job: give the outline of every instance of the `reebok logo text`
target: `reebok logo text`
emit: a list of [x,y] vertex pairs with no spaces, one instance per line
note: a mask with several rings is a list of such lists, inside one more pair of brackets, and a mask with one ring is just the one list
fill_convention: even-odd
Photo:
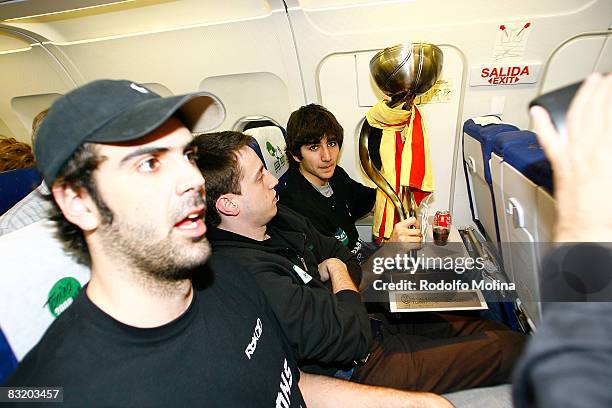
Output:
[[261,336],[263,330],[263,326],[261,321],[258,317],[257,319],[254,331],[250,342],[247,346],[245,350],[245,353],[248,359],[252,359],[251,358],[257,346],[257,342]]

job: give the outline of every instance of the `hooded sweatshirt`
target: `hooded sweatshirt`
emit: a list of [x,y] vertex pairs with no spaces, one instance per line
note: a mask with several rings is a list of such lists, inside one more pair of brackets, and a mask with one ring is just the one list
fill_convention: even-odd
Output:
[[347,369],[353,365],[354,361],[363,359],[368,353],[372,337],[368,315],[358,292],[346,290],[334,294],[326,283],[321,281],[318,271],[318,264],[329,258],[337,258],[346,263],[353,280],[359,282],[361,270],[355,256],[337,240],[320,234],[308,220],[286,207],[279,205],[277,214],[267,225],[267,234],[270,238],[263,241],[254,240],[238,234],[217,228],[210,228],[207,234],[213,248],[213,257],[235,260],[253,274],[278,320],[283,331],[296,353],[302,370],[313,373],[331,375],[339,369]]

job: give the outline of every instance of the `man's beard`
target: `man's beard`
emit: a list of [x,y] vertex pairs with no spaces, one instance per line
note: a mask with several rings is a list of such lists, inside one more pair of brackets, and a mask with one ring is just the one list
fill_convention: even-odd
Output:
[[126,264],[140,272],[142,277],[146,279],[152,279],[160,283],[170,283],[192,278],[197,267],[203,265],[209,257],[211,250],[208,241],[204,235],[190,241],[173,235],[173,229],[162,239],[157,241],[153,240],[160,232],[148,224],[125,223],[117,214],[112,214],[110,224],[104,222],[102,226],[104,250],[116,257],[123,260]]

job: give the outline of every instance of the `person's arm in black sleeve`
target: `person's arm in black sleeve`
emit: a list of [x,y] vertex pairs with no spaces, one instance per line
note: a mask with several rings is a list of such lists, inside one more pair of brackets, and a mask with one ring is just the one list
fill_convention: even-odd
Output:
[[344,290],[334,295],[325,287],[311,287],[301,283],[297,279],[286,275],[286,271],[279,270],[283,267],[270,261],[251,266],[256,280],[264,293],[286,336],[300,359],[314,360],[321,363],[344,365],[363,358],[367,355],[371,338],[371,331],[367,315],[358,292],[351,290]]
[[345,246],[336,239],[320,234],[313,226],[313,231],[311,237],[316,242],[315,247],[320,254],[319,263],[320,263],[329,258],[336,258],[345,263],[349,274],[352,280],[357,287],[359,286],[362,278],[362,271],[361,266],[356,256]]
[[293,215],[300,218],[304,225],[304,232],[307,236],[307,238],[313,245],[313,249],[317,258],[317,262],[320,263],[330,258],[336,258],[345,263],[351,278],[357,287],[359,286],[362,276],[362,271],[361,266],[356,256],[345,246],[335,238],[327,236],[321,233],[313,223],[308,219],[297,213],[293,212]]
[[612,347],[609,340],[612,335],[612,308],[609,303],[600,302],[553,303],[544,314],[544,322],[538,329],[537,334],[530,343],[524,356],[515,373],[514,386],[514,398],[516,407],[536,406],[541,408],[566,407],[581,407],[600,408],[612,406],[612,394],[610,390],[610,379],[612,375]]
[[371,212],[374,206],[376,197],[376,189],[365,186],[351,178],[341,167],[337,167],[336,171],[338,174],[339,181],[345,184],[345,188],[350,192],[347,203],[352,215],[353,220],[355,221]]

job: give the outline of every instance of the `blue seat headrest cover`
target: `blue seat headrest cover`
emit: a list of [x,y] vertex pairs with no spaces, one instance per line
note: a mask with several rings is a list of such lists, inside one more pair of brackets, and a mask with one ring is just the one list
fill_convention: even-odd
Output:
[[276,189],[278,192],[282,188],[284,179],[289,168],[289,159],[286,154],[286,149],[285,130],[278,126],[265,126],[247,129],[243,133],[252,136],[253,140],[248,145],[253,148],[264,164],[265,168],[273,174],[279,181]]
[[512,166],[537,185],[546,189],[549,193],[553,193],[553,182],[552,169],[549,162],[540,146],[536,144],[530,144],[528,145],[514,145],[505,149],[504,157],[504,161]]
[[475,123],[472,119],[468,119],[464,124],[463,129],[464,133],[465,133],[477,140],[481,143],[484,165],[485,180],[488,184],[492,184],[489,165],[488,164],[496,137],[502,132],[513,131],[517,131],[518,127],[507,124],[498,124],[480,125]]
[[521,146],[536,144],[538,144],[536,134],[530,131],[508,131],[500,133],[495,139],[493,146],[493,152],[499,156],[504,157],[506,149],[512,146],[519,145],[523,145]]
[[19,201],[40,185],[42,179],[36,168],[26,168],[13,170],[5,172],[0,172],[0,215],[8,210]]

